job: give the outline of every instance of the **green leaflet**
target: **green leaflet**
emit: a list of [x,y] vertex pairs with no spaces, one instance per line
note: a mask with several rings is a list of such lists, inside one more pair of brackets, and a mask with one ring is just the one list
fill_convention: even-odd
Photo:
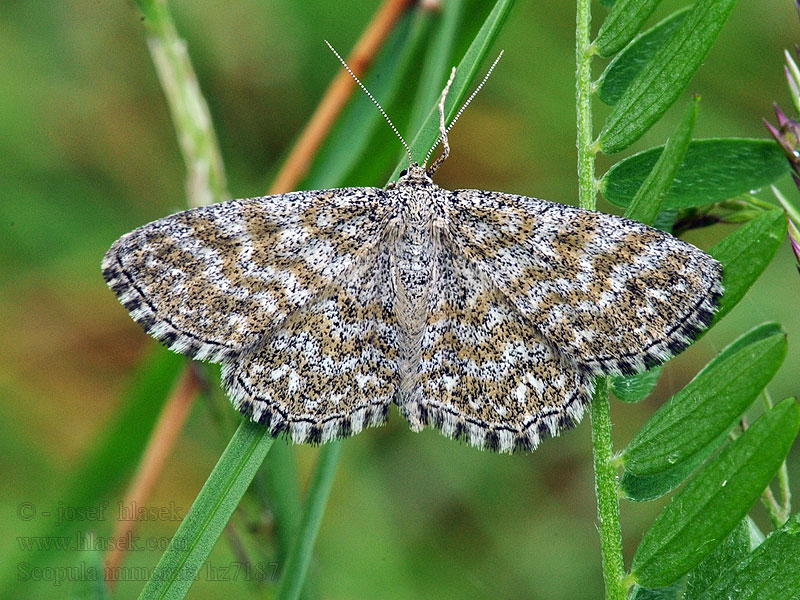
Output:
[[645,133],[677,99],[686,88],[715,40],[733,7],[735,0],[698,0],[673,34],[661,47],[630,85],[617,103],[608,117],[598,139],[602,151],[608,155],[624,150]]
[[651,475],[667,471],[688,460],[728,430],[745,411],[777,371],[785,356],[787,349],[785,335],[782,331],[775,332],[776,324],[767,324],[756,328],[740,338],[713,360],[688,384],[659,409],[635,436],[622,455],[625,469],[634,475]]
[[629,85],[668,37],[673,33],[691,7],[687,7],[674,13],[647,31],[639,35],[610,62],[598,80],[597,96],[606,104],[613,105],[620,99]]
[[686,581],[681,579],[668,586],[657,588],[646,588],[635,585],[631,596],[631,600],[679,600],[682,596]]
[[[788,162],[777,144],[773,140],[718,138],[691,141],[672,185],[664,198],[663,209],[679,209],[701,206],[728,199],[768,185],[784,175],[789,169]],[[664,148],[660,146],[633,155],[615,164],[603,177],[600,188],[605,198],[610,202],[619,206],[628,206],[655,165]]]
[[752,221],[742,226],[719,242],[710,250],[710,254],[722,263],[724,269],[723,278],[724,293],[719,310],[715,316],[716,323],[736,305],[764,270],[774,256],[786,234],[786,220],[782,210],[776,209],[766,212]]
[[726,430],[713,440],[684,461],[671,468],[649,475],[637,475],[627,470],[623,472],[620,484],[620,492],[625,499],[637,502],[649,501],[662,496],[680,485],[722,445],[728,441],[728,431]]
[[657,384],[662,371],[661,365],[647,371],[631,376],[618,376],[610,378],[611,384],[611,390],[618,399],[624,402],[632,403],[641,401],[650,394]]
[[626,217],[637,220],[648,225],[652,225],[661,211],[666,194],[671,187],[688,149],[696,119],[699,97],[694,97],[675,130],[669,139],[655,164],[637,191],[625,213]]
[[794,399],[789,398],[778,404],[759,418],[748,430],[714,457],[676,494],[644,536],[633,559],[632,574],[637,583],[646,587],[660,587],[672,583],[700,563],[714,548],[717,541],[727,536],[745,515],[771,480],[789,451],[800,426],[800,408]]
[[778,530],[773,533],[751,553],[727,570],[702,594],[697,596],[697,600],[725,600],[732,598],[739,600],[788,600],[797,598],[800,587],[800,515],[795,515]]
[[603,57],[609,57],[620,50],[633,39],[658,5],[661,0],[617,0],[600,28],[597,38],[594,43],[598,54]]
[[750,538],[749,520],[745,517],[735,528],[695,569],[690,572],[687,582],[684,600],[694,600],[717,579],[722,573],[748,555],[751,549]]

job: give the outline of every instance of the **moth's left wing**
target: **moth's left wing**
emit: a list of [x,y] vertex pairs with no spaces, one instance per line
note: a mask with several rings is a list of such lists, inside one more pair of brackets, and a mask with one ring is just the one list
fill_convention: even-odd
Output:
[[141,227],[119,238],[105,255],[102,266],[105,279],[134,319],[148,332],[175,351],[191,357],[217,362],[237,356],[305,305],[320,297],[342,273],[355,267],[379,243],[392,208],[383,190],[375,188],[347,188],[293,193],[221,203],[177,213]]
[[659,364],[686,348],[711,321],[721,295],[722,265],[701,250],[666,233],[628,219],[521,196],[475,190],[450,191],[446,204],[450,237],[467,259],[493,283],[554,350],[580,367],[595,373],[632,374]]
[[234,405],[249,418],[269,428],[272,436],[285,431],[296,443],[308,442],[321,443],[355,434],[365,427],[379,425],[384,422],[398,385],[397,324],[395,317],[393,291],[389,281],[390,263],[387,247],[380,247],[358,265],[344,273],[331,284],[323,296],[299,309],[264,338],[259,345],[223,365],[223,383]]

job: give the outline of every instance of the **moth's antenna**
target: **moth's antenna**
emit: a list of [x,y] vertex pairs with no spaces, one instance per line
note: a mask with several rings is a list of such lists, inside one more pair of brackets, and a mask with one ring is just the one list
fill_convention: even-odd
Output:
[[326,39],[325,43],[338,59],[347,71],[359,86],[376,106],[391,128],[400,140],[404,147],[409,159],[409,166],[413,165],[413,158],[409,147],[405,140],[394,125],[380,104],[352,71],[345,61]]
[[[431,155],[443,140],[447,146],[447,134],[451,129],[464,111],[484,85],[505,51],[501,51],[485,75],[482,81],[463,104],[447,128],[442,132],[426,155],[425,163],[426,165]],[[438,163],[437,168],[442,163],[438,159],[435,164]],[[442,103],[443,106],[443,98]]]
[[[443,152],[426,172],[430,175],[434,174],[447,158],[450,150],[447,134],[444,111],[444,105],[446,98],[456,74],[456,68],[453,67],[449,78],[442,92],[438,108],[440,119],[440,135],[439,140],[443,141]],[[426,165],[433,149],[431,149],[425,159]]]

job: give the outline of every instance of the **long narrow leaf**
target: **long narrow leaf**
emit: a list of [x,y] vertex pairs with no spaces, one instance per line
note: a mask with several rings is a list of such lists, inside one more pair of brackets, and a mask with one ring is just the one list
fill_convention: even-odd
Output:
[[658,410],[637,434],[622,454],[625,469],[636,475],[650,475],[668,470],[687,460],[734,424],[774,375],[782,363],[787,350],[786,335],[782,332],[763,338],[760,326],[744,335],[742,341],[734,342],[739,349],[716,358],[689,383]]
[[[785,156],[776,143],[771,140],[721,138],[697,140],[690,143],[673,183],[664,199],[663,209],[680,209],[701,206],[728,199],[769,185],[787,173],[789,169]],[[628,206],[658,160],[664,148],[659,146],[631,156],[617,163],[605,174],[601,183],[601,191],[608,201],[619,206]]]
[[642,184],[625,212],[625,216],[649,225],[653,223],[661,210],[666,195],[682,163],[690,142],[697,113],[699,97],[695,96],[675,130],[667,142],[657,161],[645,180]]
[[420,127],[431,106],[435,104],[447,79],[459,25],[464,9],[463,0],[448,0],[443,6],[440,26],[426,53],[425,61],[419,73],[419,84],[410,115],[409,126],[409,131],[417,131]]
[[[457,72],[445,104],[445,116],[448,121],[453,117],[464,99],[475,76],[508,14],[515,0],[498,0],[491,11],[457,67]],[[439,135],[439,119],[437,106],[432,106],[420,129],[410,144],[412,155],[415,160],[422,160]],[[401,171],[408,166],[406,161],[401,159],[390,179],[396,179]]]
[[638,36],[610,62],[599,79],[597,91],[598,97],[606,104],[613,105],[620,99],[628,87],[645,65],[649,62],[656,52],[675,30],[691,7],[687,7],[672,14],[652,28]]
[[604,21],[598,33],[595,45],[598,54],[603,57],[608,57],[619,51],[633,39],[661,1],[659,0],[618,0],[613,6],[609,14]]
[[205,483],[157,565],[153,577],[148,581],[139,598],[143,600],[165,599],[176,600],[184,598],[195,577],[206,560],[273,443],[268,429],[248,420],[243,420]]
[[603,153],[612,154],[624,150],[645,133],[675,101],[686,88],[714,42],[734,5],[736,0],[698,0],[691,11],[673,34],[644,68],[628,88],[607,119],[598,139]]
[[284,566],[286,557],[299,525],[301,510],[301,497],[297,473],[292,446],[287,441],[277,441],[270,452],[270,460],[264,463],[264,478],[268,494],[268,498],[275,523],[276,535],[278,544],[277,559],[279,569]]
[[800,515],[796,515],[771,535],[755,550],[737,564],[722,574],[697,600],[727,600],[733,598],[737,600],[792,600],[797,598],[800,587]]
[[300,595],[311,558],[314,543],[319,530],[341,450],[343,441],[339,440],[327,444],[322,447],[315,469],[304,506],[298,531],[289,553],[276,597],[277,600],[296,600]]
[[636,582],[645,587],[657,587],[671,584],[701,562],[746,514],[774,476],[791,447],[800,426],[800,408],[794,399],[789,398],[778,404],[759,418],[744,434],[720,452],[680,490],[645,534],[633,559],[632,574]]

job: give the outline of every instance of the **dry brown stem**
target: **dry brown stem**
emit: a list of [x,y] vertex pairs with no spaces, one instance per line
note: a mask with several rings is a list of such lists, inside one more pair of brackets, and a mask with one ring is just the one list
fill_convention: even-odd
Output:
[[[308,169],[313,158],[355,89],[356,84],[346,71],[341,70],[329,86],[323,98],[303,131],[269,190],[269,194],[280,194],[293,191]],[[365,30],[347,59],[348,64],[355,75],[361,78],[369,66],[399,17],[412,4],[412,0],[386,0],[383,4]]]

